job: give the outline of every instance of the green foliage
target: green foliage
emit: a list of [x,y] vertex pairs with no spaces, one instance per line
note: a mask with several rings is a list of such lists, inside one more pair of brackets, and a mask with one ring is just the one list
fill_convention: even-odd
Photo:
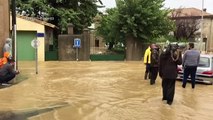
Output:
[[117,22],[119,21],[118,14],[119,14],[117,8],[110,8],[112,9],[107,9],[105,14],[101,16],[102,18],[100,23],[98,27],[97,28],[97,35],[99,35],[103,37],[106,43],[111,43],[113,42],[115,44],[122,41],[122,36],[119,30],[119,27]]
[[67,31],[67,24],[71,22],[74,26],[74,30],[78,32],[77,33],[81,32],[83,28],[90,26],[93,21],[93,17],[98,13],[97,6],[96,4],[97,0],[17,0],[17,6],[19,14],[22,14],[31,17],[35,17],[42,20],[46,20],[51,23],[59,27],[59,32],[62,33],[66,33]]
[[151,41],[160,42],[168,42],[166,41],[173,42],[187,42],[187,39],[179,39],[177,40],[175,36],[171,35],[163,35],[165,36],[161,36],[157,38],[155,38]]
[[104,38],[104,39],[112,41],[123,41],[123,43],[125,43],[124,41],[127,36],[132,36],[143,42],[149,42],[153,40],[155,38],[159,38],[160,36],[167,35],[172,30],[174,25],[172,21],[168,18],[168,13],[171,12],[163,8],[163,4],[164,0],[116,0],[117,6],[117,8],[114,8],[108,11],[107,10],[107,15],[103,16],[103,22],[102,20],[98,29],[98,34],[101,34]]
[[116,46],[111,50],[114,52],[118,54],[124,54],[125,50],[125,47],[122,46],[117,44],[118,45],[114,45]]
[[171,42],[175,42],[176,40],[174,36],[170,35],[163,35],[165,36],[161,36],[157,38],[152,39],[152,43],[156,43],[167,42],[167,41]]
[[119,13],[119,18],[120,22],[119,23],[121,27],[121,32],[122,32],[128,35],[134,36],[135,38],[139,38],[139,40],[144,41],[148,41],[153,38],[168,34],[170,32],[168,31],[172,29],[172,24],[167,16],[169,12],[168,10],[164,10],[162,9],[164,0],[117,0],[117,4]]

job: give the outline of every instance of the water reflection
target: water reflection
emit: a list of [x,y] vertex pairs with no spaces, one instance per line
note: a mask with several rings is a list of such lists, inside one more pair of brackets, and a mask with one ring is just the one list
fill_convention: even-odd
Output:
[[213,108],[212,102],[213,98],[213,89],[212,85],[203,85],[197,84],[195,90],[192,90],[188,85],[184,90],[181,86],[181,82],[177,80],[176,87],[176,91],[173,105],[170,106],[161,101],[162,97],[161,79],[158,78],[155,86],[150,86],[148,80],[145,80],[143,75],[145,68],[142,62],[43,62],[39,63],[39,74],[36,76],[33,62],[21,62],[19,66],[21,73],[18,79],[25,79],[24,81],[8,88],[0,89],[0,96],[5,99],[0,99],[0,111],[16,111],[22,109],[39,109],[44,108],[53,104],[62,103],[64,102],[68,104],[64,107],[35,115],[28,118],[30,120],[210,120],[213,116],[212,114]]

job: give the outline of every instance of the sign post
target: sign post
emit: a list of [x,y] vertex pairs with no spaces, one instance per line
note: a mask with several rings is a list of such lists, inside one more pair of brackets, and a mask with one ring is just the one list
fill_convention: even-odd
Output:
[[73,47],[76,48],[76,61],[78,61],[79,57],[79,49],[81,46],[81,39],[80,38],[76,38],[74,39],[74,43]]
[[36,69],[36,74],[38,74],[38,47],[40,44],[40,43],[37,39],[34,39],[31,41],[31,45],[34,49],[35,47],[35,55]]

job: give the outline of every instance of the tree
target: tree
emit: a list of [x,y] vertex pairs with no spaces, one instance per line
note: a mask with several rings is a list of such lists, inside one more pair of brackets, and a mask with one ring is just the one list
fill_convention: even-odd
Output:
[[[67,31],[67,24],[71,22],[74,26],[74,31],[76,31],[76,33],[81,33],[83,28],[90,26],[93,21],[93,17],[98,13],[96,2],[99,2],[96,0],[17,0],[17,3],[18,13],[26,16],[33,17],[38,18],[36,19],[46,20],[51,23],[59,27],[59,32],[62,33],[66,33]],[[102,3],[100,0],[98,1]]]
[[177,9],[172,11],[172,15],[171,17],[175,22],[175,24],[176,28],[174,32],[174,35],[177,41],[178,40],[187,39],[185,40],[194,39],[196,37],[196,33],[200,28],[200,18],[197,18],[193,16],[188,15],[184,17],[182,15],[181,17],[182,11],[184,9]]
[[119,26],[117,25],[118,19],[119,21],[118,16],[118,9],[116,8],[106,9],[106,14],[101,14],[101,19],[99,24],[98,22],[97,30],[96,34],[103,37],[103,38],[108,45],[109,43],[109,48],[107,49],[111,50],[114,44],[117,44],[118,42],[123,43],[122,36],[119,31]]
[[[164,0],[116,0],[117,8],[117,9],[115,13],[111,15],[109,13],[108,21],[110,21],[110,18],[117,18],[112,20],[111,19],[111,23],[105,25],[109,25],[107,30],[114,28],[112,33],[107,35],[114,36],[120,36],[115,38],[125,38],[123,39],[122,39],[126,46],[126,59],[129,60],[141,60],[142,56],[142,43],[151,42],[153,39],[163,35],[168,35],[169,31],[173,29],[173,24],[172,22],[168,17],[169,10],[162,9]],[[113,27],[110,26],[113,25]]]

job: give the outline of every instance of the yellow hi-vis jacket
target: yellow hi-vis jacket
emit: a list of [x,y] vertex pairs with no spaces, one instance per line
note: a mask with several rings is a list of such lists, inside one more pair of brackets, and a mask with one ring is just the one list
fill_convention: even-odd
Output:
[[144,57],[144,64],[150,64],[151,62],[151,49],[152,48],[148,47],[145,52]]

